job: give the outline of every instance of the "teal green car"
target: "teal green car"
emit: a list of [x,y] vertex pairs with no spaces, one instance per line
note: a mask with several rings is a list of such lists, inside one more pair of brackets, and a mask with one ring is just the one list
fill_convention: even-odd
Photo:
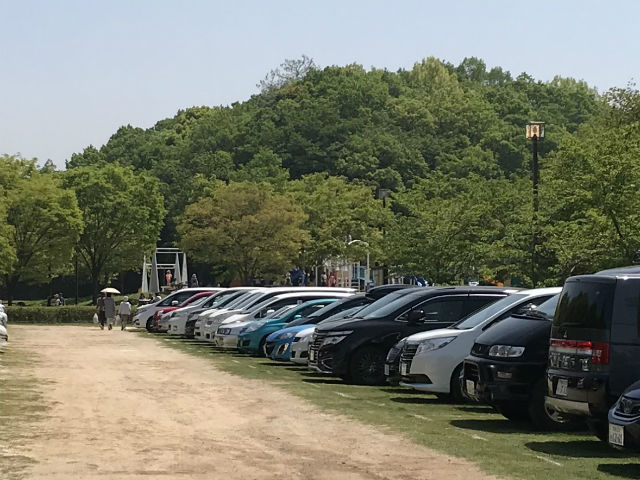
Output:
[[286,327],[288,323],[296,319],[307,316],[315,311],[328,305],[340,299],[337,298],[326,298],[313,300],[297,305],[285,307],[279,311],[273,313],[270,317],[249,323],[244,330],[239,336],[237,346],[240,353],[246,353],[263,356],[264,352],[263,349],[267,336],[276,331]]

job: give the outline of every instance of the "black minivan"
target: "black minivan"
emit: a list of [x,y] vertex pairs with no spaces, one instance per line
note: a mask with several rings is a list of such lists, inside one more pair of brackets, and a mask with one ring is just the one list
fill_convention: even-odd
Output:
[[468,398],[491,405],[506,417],[512,420],[529,420],[538,428],[549,430],[564,430],[577,426],[574,417],[559,414],[545,406],[547,360],[551,327],[559,296],[555,295],[538,306],[513,314],[479,336],[476,340],[469,355],[464,361],[462,373],[462,392]]
[[594,275],[582,275],[568,278],[564,285],[553,322],[549,353],[547,404],[554,409],[567,414],[587,417],[590,428],[602,441],[608,438],[607,415],[610,408],[629,385],[640,379],[640,267],[629,267],[600,272]]
[[315,331],[309,350],[309,364],[310,368],[342,378],[353,383],[371,385],[385,385],[384,363],[388,351],[399,339],[418,332],[448,327],[470,313],[518,290],[513,288],[491,287],[418,287],[398,291],[390,294],[364,308],[355,317],[320,325]]

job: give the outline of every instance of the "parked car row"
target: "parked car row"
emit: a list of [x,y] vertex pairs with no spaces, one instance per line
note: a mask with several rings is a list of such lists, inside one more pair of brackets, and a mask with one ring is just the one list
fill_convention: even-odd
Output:
[[616,447],[640,448],[640,268],[627,268],[568,278],[564,287],[524,290],[502,287],[411,287],[403,285],[383,285],[360,295],[349,289],[303,287],[204,289],[182,289],[140,315],[138,325],[155,314],[159,320],[144,324],[151,330],[208,342],[218,349],[268,357],[277,362],[289,361],[348,382],[364,385],[396,384],[458,402],[469,401],[486,403],[510,420],[531,422],[539,430],[569,430],[584,427],[585,421],[596,435]]

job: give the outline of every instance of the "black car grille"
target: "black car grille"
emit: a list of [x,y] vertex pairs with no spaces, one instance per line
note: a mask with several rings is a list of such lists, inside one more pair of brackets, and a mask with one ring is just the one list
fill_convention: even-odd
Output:
[[627,418],[631,418],[640,417],[640,400],[630,398],[623,396],[619,401],[616,407],[615,411],[617,416]]
[[317,363],[317,354],[325,339],[328,334],[321,332],[315,332],[313,335],[312,340],[310,344],[309,350],[314,352],[314,355],[316,359],[313,363]]
[[480,344],[475,342],[471,350],[471,354],[474,355],[481,357],[488,357],[489,353],[490,345]]
[[477,383],[479,380],[479,370],[477,365],[473,363],[465,362],[464,365],[464,379],[467,380],[471,380]]
[[231,333],[231,329],[229,328],[221,328],[217,330],[217,333],[221,335],[228,335]]
[[400,362],[409,364],[413,361],[412,360],[416,353],[418,346],[417,344],[406,344],[402,351],[400,358]]

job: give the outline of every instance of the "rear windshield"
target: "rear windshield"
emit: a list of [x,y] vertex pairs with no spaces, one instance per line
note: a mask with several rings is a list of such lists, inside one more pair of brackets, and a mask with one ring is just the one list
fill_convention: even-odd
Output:
[[571,327],[595,329],[609,329],[611,322],[611,314],[615,287],[615,283],[586,282],[571,281],[566,283],[562,291],[554,319],[554,327]]

